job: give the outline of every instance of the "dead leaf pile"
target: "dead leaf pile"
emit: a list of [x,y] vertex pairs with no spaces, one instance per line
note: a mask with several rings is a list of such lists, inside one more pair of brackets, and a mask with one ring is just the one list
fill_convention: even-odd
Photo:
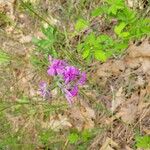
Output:
[[63,130],[67,130],[72,127],[72,125],[69,120],[69,118],[65,115],[57,114],[59,115],[55,115],[51,116],[50,117],[49,121],[44,122],[44,121],[41,122],[42,126],[42,128],[44,128],[48,129],[48,128],[52,129],[52,130],[57,132],[63,129]]
[[90,129],[94,128],[95,124],[94,122],[96,115],[95,117],[95,113],[93,109],[89,107],[87,103],[82,101],[81,104],[81,106],[75,106],[71,108],[69,112],[70,112],[70,116],[69,116],[72,121],[73,126],[79,130],[80,131],[82,131],[84,129]]
[[126,59],[127,63],[127,64],[129,67],[132,66],[132,63],[136,64],[136,66],[140,66],[140,69],[146,74],[150,75],[150,44],[149,40],[145,40],[141,43],[142,44],[138,46],[135,44],[130,46],[128,50],[129,55],[128,56]]
[[[98,98],[105,106],[109,111],[110,109],[113,114],[111,117],[104,115],[105,113],[100,112],[100,115],[98,119],[101,125],[112,125],[111,133],[109,137],[112,135],[118,145],[120,149],[131,149],[130,146],[135,143],[131,140],[134,138],[134,128],[139,127],[141,133],[146,134],[150,133],[148,116],[150,113],[150,102],[149,104],[150,96],[150,44],[148,38],[139,44],[133,44],[127,49],[128,53],[125,57],[120,60],[109,60],[105,63],[97,65],[96,77],[100,87],[101,85],[105,89],[98,94],[100,95]],[[107,140],[105,144],[104,140],[101,149],[119,149],[116,147],[111,146]],[[133,128],[129,128],[128,125],[134,126]],[[117,118],[119,119],[117,122]],[[121,120],[121,122],[118,121]]]
[[110,138],[107,137],[105,141],[100,149],[101,150],[112,150],[119,149],[119,145]]

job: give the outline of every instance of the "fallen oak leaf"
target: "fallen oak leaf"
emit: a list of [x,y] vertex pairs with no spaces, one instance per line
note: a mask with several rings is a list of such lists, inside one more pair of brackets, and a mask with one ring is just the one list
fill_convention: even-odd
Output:
[[60,114],[57,116],[52,116],[50,117],[50,121],[44,122],[42,122],[42,127],[45,128],[50,128],[54,131],[57,132],[62,129],[66,129],[65,130],[72,127],[72,124],[70,123],[68,118],[66,118],[68,117]]
[[119,148],[119,145],[110,138],[108,136],[100,149],[101,150],[116,150],[114,149]]
[[95,117],[95,113],[93,109],[88,106],[88,104],[85,104],[87,103],[81,101],[81,106],[73,106],[70,111],[70,117],[73,121],[74,122],[73,125],[80,131],[84,129],[89,129],[94,128],[95,125],[94,120],[96,116]]
[[123,89],[121,86],[117,92],[116,92],[115,96],[112,100],[112,102],[111,111],[114,112],[117,108],[118,106],[122,104],[125,100],[124,96],[125,98],[125,94],[123,93]]
[[150,57],[150,45],[148,40],[144,40],[146,41],[143,41],[141,45],[137,46],[135,45],[131,45],[128,49],[129,53],[129,57],[133,58],[140,57]]
[[121,117],[121,118],[124,122],[128,124],[132,124],[135,120],[136,116],[138,113],[138,104],[137,106],[139,99],[139,97],[137,93],[134,93],[128,101],[125,101],[127,102],[123,105],[125,106],[122,106],[120,110],[116,115],[116,117],[119,117],[117,118]]

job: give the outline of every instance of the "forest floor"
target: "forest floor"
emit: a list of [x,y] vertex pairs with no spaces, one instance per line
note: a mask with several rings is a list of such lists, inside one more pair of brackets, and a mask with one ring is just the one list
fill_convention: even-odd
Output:
[[[37,1],[39,0],[32,0],[25,3],[21,1],[9,0],[0,0],[0,50],[6,52],[10,61],[6,63],[2,63],[0,69],[0,95],[1,99],[0,104],[0,149],[9,150],[26,150],[31,149],[42,150],[46,149],[59,150],[121,150],[144,150],[137,145],[144,144],[138,140],[142,141],[142,137],[146,136],[150,147],[150,69],[150,41],[148,37],[145,37],[140,40],[131,42],[125,52],[120,56],[108,59],[106,62],[94,61],[88,66],[82,68],[85,68],[89,81],[83,88],[83,91],[78,96],[72,106],[68,105],[64,97],[60,95],[55,91],[52,91],[55,96],[54,99],[43,100],[38,91],[38,85],[41,80],[45,80],[51,84],[52,79],[47,75],[45,67],[39,70],[35,69],[31,62],[31,56],[35,51],[35,46],[32,41],[33,37],[43,37],[41,30],[41,26],[47,26],[50,24],[57,27],[68,35],[68,45],[74,46],[78,38],[83,35],[79,35],[73,38],[70,36],[74,29],[75,21],[81,10],[88,19],[88,12],[100,2],[96,0],[88,1],[83,10],[79,1],[51,0]],[[102,32],[112,34],[111,28],[97,17],[95,26]],[[86,34],[91,31],[85,31]],[[75,54],[75,51],[70,52]],[[29,9],[33,7],[35,9]]]

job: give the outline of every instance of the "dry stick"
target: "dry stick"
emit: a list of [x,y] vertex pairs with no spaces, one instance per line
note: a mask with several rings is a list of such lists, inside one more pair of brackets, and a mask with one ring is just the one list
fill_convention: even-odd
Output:
[[67,139],[64,145],[63,150],[65,150],[66,149],[69,142],[69,140]]
[[21,0],[20,0],[23,5],[28,9],[42,20],[47,23],[47,24],[51,26],[51,24],[45,19],[43,18],[45,17],[41,16],[37,13],[31,8],[26,5],[26,3],[25,3]]
[[[113,101],[115,101],[115,95],[113,86],[111,84],[110,88],[112,92],[112,97],[113,95],[112,100]],[[113,122],[112,120],[111,127],[111,140],[112,138],[111,143],[112,145],[113,137],[113,131],[112,133],[113,129]],[[115,112],[112,112],[112,117],[114,113]]]

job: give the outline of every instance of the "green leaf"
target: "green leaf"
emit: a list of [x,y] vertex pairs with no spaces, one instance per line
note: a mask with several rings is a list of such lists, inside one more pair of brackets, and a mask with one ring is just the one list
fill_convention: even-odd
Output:
[[123,8],[124,4],[124,0],[105,0],[109,5],[113,5],[122,6]]
[[94,54],[96,59],[101,61],[104,62],[107,60],[107,56],[106,56],[105,52],[104,52],[101,50],[95,50],[95,53]]
[[92,11],[91,16],[96,17],[102,15],[103,13],[107,13],[108,6],[106,5],[102,5],[102,6],[97,8]]
[[22,98],[17,100],[17,102],[21,104],[25,103],[29,103],[30,102],[28,98],[26,97],[22,97]]
[[77,47],[77,51],[80,52],[83,48],[84,44],[78,44]]
[[10,58],[8,54],[0,50],[0,65],[3,64],[7,64],[10,60]]
[[130,33],[128,32],[122,32],[122,34],[121,32],[119,36],[123,38],[129,37]]
[[55,49],[53,47],[50,51],[50,55],[51,53],[53,57],[56,58],[58,55]]
[[44,39],[40,39],[42,40],[39,40],[38,45],[39,46],[43,48],[49,47],[52,43],[50,43],[50,41]]
[[32,41],[36,46],[43,48],[47,48],[53,46],[53,42],[55,41],[51,41],[47,39],[41,39],[33,38]]
[[118,9],[117,8],[115,5],[111,5],[113,6],[109,7],[108,12],[109,14],[113,13],[112,14],[116,15]]
[[94,9],[91,14],[91,16],[96,17],[101,15],[102,14],[102,10],[100,6],[99,8]]
[[50,26],[46,27],[48,28],[41,27],[43,28],[41,29],[44,35],[50,40],[54,40],[55,38],[54,28]]
[[150,136],[148,135],[144,135],[146,136],[137,136],[136,139],[136,145],[138,148],[142,148],[146,149],[150,148]]
[[118,12],[117,15],[117,19],[123,22],[126,22],[128,24],[135,23],[133,22],[137,21],[136,13],[132,10],[127,7],[126,6],[123,10]]
[[76,133],[71,133],[68,137],[69,143],[71,144],[75,144],[80,138],[78,134]]
[[87,58],[88,57],[90,53],[90,49],[88,47],[86,50],[85,48],[82,54],[83,59]]
[[128,42],[122,42],[124,43],[118,42],[120,43],[116,43],[115,48],[115,49],[119,50],[126,49],[128,46]]
[[108,10],[108,14],[111,14],[116,15],[119,9],[120,10],[124,9],[124,7],[122,3],[115,3],[117,4],[113,3],[109,8]]
[[126,23],[125,22],[121,22],[119,25],[115,26],[114,31],[117,35],[120,35],[123,30],[126,26]]
[[88,21],[87,21],[83,19],[79,19],[76,23],[75,25],[75,29],[76,31],[80,31],[88,27],[89,25]]
[[87,131],[89,130],[84,130],[82,133],[82,140],[86,142],[86,140],[87,142],[92,135],[91,132]]
[[58,55],[56,51],[53,46],[53,42],[55,41],[49,41],[49,39],[41,39],[33,38],[32,41],[38,48],[36,49],[46,55],[46,58],[48,54],[50,54],[54,57],[57,57]]
[[101,35],[97,37],[97,41],[102,42],[106,42],[104,41],[110,40],[110,37],[107,35]]
[[93,32],[91,33],[86,37],[85,42],[87,44],[94,45],[95,41],[96,41],[96,37],[94,33]]

